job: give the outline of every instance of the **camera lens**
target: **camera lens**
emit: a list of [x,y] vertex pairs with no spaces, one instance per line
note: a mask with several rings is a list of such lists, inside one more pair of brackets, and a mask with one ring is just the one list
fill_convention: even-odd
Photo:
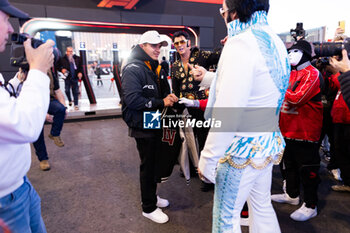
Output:
[[314,43],[315,48],[314,46],[315,53],[317,57],[329,57],[337,55],[341,55],[341,52],[343,47],[343,43],[338,43],[326,42],[324,43]]

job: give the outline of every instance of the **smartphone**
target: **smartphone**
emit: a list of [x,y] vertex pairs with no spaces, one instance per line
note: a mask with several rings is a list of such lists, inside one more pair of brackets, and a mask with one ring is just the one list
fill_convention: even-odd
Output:
[[339,21],[338,25],[340,29],[341,28],[344,32],[345,34],[345,20],[342,21]]

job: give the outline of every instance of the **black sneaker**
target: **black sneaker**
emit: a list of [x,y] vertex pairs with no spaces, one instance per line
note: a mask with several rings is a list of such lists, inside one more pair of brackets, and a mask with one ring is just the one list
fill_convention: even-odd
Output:
[[202,192],[207,192],[215,189],[213,188],[215,187],[214,184],[210,183],[206,183],[202,181],[201,186],[201,188],[200,188]]

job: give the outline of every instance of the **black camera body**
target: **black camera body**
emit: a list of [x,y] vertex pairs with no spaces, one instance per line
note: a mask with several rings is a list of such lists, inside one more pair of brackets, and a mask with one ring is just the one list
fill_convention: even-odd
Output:
[[298,23],[297,22],[296,27],[295,29],[291,29],[290,31],[290,35],[294,38],[295,41],[299,40],[296,38],[300,37],[301,38],[305,38],[305,30],[303,28],[303,23]]
[[314,45],[314,52],[315,50],[316,57],[325,57],[340,56],[341,59],[342,55],[342,50],[344,49],[347,51],[349,59],[350,57],[350,38],[346,38],[343,42],[326,42],[322,43],[318,42],[313,43]]
[[326,66],[330,65],[330,62],[329,57],[320,57],[318,60],[319,64],[322,66]]
[[[10,62],[11,66],[18,67],[22,68],[22,70],[27,71],[29,70],[29,65],[27,61],[23,44],[27,39],[30,36],[27,34],[21,34],[13,33],[11,36],[12,45],[11,48],[11,55]],[[33,48],[37,48],[44,43],[43,41],[36,39],[32,38],[31,44]],[[58,61],[60,57],[60,53],[59,50],[54,48],[53,52],[54,56],[54,64]]]

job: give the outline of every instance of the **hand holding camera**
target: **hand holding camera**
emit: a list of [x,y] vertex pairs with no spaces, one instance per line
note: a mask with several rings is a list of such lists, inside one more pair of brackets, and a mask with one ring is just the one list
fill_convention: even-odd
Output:
[[57,48],[53,48],[54,44],[53,40],[49,40],[45,43],[40,40],[32,38],[27,34],[21,34],[13,33],[11,36],[12,45],[11,48],[11,56],[10,61],[11,65],[15,67],[19,67],[27,71],[30,69],[38,69],[46,73],[53,64],[59,60],[60,54]]
[[295,29],[291,29],[290,32],[290,34],[294,39],[296,41],[300,40],[305,39],[306,34],[304,29],[303,28],[303,23],[297,23]]
[[343,73],[349,71],[350,69],[350,61],[348,57],[348,53],[347,50],[343,49],[342,52],[342,60],[338,61],[335,57],[331,57],[330,60],[330,65],[334,67],[336,69]]
[[31,39],[28,38],[23,44],[25,49],[26,57],[27,60],[30,67],[30,69],[37,69],[45,73],[52,67],[54,60],[53,47],[55,43],[51,40],[49,40],[35,49],[32,46]]

